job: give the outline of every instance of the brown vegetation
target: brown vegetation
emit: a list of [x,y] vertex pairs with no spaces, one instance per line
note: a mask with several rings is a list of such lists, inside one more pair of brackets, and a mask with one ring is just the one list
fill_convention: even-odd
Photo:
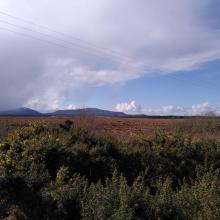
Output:
[[107,135],[113,135],[117,137],[124,138],[122,137],[132,136],[139,133],[152,134],[156,129],[160,128],[164,128],[168,129],[170,127],[175,127],[179,123],[183,121],[183,119],[153,119],[131,118],[121,118],[99,117],[92,116],[82,115],[84,116],[66,117],[0,117],[0,137],[5,136],[8,132],[12,131],[17,128],[29,125],[30,123],[38,121],[44,122],[50,126],[56,126],[64,122],[62,121],[69,120],[74,121],[76,125],[82,127],[89,128],[90,131],[93,130],[99,133]]
[[218,139],[220,138],[220,118],[209,118],[205,117],[201,118],[185,119],[160,119],[138,118],[127,118],[97,117],[90,115],[79,115],[81,116],[53,117],[0,117],[0,138],[4,137],[9,133],[17,128],[21,127],[26,126],[33,122],[43,122],[50,127],[57,126],[62,123],[66,120],[74,121],[74,124],[78,127],[82,127],[87,129],[94,133],[107,136],[112,136],[115,138],[122,140],[126,140],[137,135],[143,134],[149,136],[155,133],[158,129],[172,132],[174,130],[178,130],[183,133],[188,134],[196,138],[197,137],[207,139],[213,138]]

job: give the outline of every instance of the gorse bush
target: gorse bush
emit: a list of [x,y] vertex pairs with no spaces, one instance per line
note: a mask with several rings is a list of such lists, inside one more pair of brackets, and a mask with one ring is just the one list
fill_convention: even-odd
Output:
[[15,219],[101,219],[117,220],[142,219],[220,219],[220,177],[219,173],[220,163],[220,144],[216,141],[193,140],[179,132],[168,133],[160,130],[152,137],[147,137],[142,134],[129,141],[123,142],[117,141],[110,138],[97,136],[84,129],[75,126],[73,122],[67,121],[58,127],[48,127],[44,124],[40,123],[21,128],[4,138],[0,145],[0,219],[8,218]]

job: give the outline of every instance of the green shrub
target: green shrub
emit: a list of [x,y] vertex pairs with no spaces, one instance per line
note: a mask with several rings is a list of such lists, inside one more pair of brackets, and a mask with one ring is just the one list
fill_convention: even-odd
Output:
[[4,138],[4,142],[0,144],[0,218],[12,217],[16,219],[107,219],[144,219],[182,219],[220,219],[220,177],[218,171],[220,167],[220,142],[213,140],[193,139],[179,132],[171,132],[158,131],[152,138],[141,135],[125,143],[92,134],[86,130],[75,126],[67,120],[61,127],[48,127],[44,124],[35,123],[21,128]]

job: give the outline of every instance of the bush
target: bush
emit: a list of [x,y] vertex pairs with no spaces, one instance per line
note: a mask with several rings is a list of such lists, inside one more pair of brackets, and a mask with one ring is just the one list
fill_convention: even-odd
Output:
[[84,129],[77,127],[72,123],[68,121],[58,127],[48,127],[44,124],[34,124],[19,129],[4,139],[0,146],[0,218],[12,217],[18,219],[143,219],[220,219],[220,190],[219,186],[220,178],[218,171],[220,167],[220,143],[214,140],[193,139],[179,132],[168,133],[163,131],[158,132],[152,137],[146,137],[142,135],[125,143],[95,135]]

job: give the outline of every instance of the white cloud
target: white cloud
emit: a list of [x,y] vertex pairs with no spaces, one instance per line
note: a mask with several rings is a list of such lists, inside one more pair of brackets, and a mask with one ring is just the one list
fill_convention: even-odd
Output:
[[[0,78],[0,96],[1,108],[22,105],[39,100],[45,100],[37,103],[39,108],[44,108],[59,105],[63,102],[69,102],[75,92],[79,97],[84,95],[84,92],[92,87],[125,82],[139,77],[150,72],[169,73],[192,70],[200,67],[203,63],[220,58],[220,32],[218,27],[212,25],[212,20],[216,20],[216,16],[209,12],[211,3],[220,4],[215,0],[142,0],[138,1],[130,0],[113,0],[109,1],[99,0],[85,0],[77,1],[65,0],[61,1],[43,0],[36,1],[16,0],[7,0],[0,4],[0,10],[45,25],[62,32],[68,36],[63,36],[43,30],[46,34],[50,33],[51,37],[44,36],[0,22],[0,28],[7,28],[23,34],[30,34],[37,38],[43,38],[55,44],[49,44],[2,30],[0,30],[0,41],[4,43],[0,44],[0,63],[1,67]],[[1,15],[1,19],[19,25],[31,26],[17,20]],[[42,28],[30,27],[41,32]],[[164,108],[169,112],[173,108]],[[53,37],[64,39],[59,41]],[[65,46],[59,48],[56,44]]]
[[77,109],[77,106],[74,104],[68,104],[65,108],[65,106],[61,109],[67,109],[69,110],[73,109]]
[[176,114],[184,112],[186,110],[182,107],[178,107],[180,106],[176,107],[172,106],[173,105],[170,105],[162,107],[162,112],[164,112],[164,114]]
[[58,110],[63,110],[63,109],[67,110],[80,108],[82,108],[74,104],[61,104],[59,100],[57,99],[50,99],[50,101],[48,101],[44,99],[33,99],[28,102],[27,102],[25,106],[29,108],[37,110],[43,112],[53,111]]
[[160,107],[162,108],[150,109],[149,108],[143,109],[143,113],[149,115],[199,115],[212,114],[216,114],[216,115],[220,113],[220,109],[216,107],[211,106],[208,102],[204,102],[204,103],[193,105],[190,107],[178,107],[180,106],[175,107],[171,105]]
[[61,107],[59,103],[58,104],[58,100],[51,100],[48,102],[47,100],[41,99],[35,98],[37,99],[31,99],[31,100],[27,102],[25,106],[29,108],[31,108],[36,110],[45,112],[49,110],[49,111],[52,110],[57,110],[62,108],[59,107]]
[[142,108],[140,104],[136,104],[135,100],[130,102],[126,103],[121,103],[117,104],[115,108],[117,111],[129,113],[136,113],[134,114],[142,113],[148,115],[199,115],[214,114],[219,115],[220,113],[220,108],[215,107],[208,104],[210,103],[206,102],[199,104],[193,105],[190,107],[183,107],[170,105],[164,106],[160,108]]
[[205,102],[200,104],[194,105],[192,107],[192,112],[195,114],[200,114],[213,113],[217,113],[218,111],[218,109],[216,107],[210,106],[208,102]]
[[137,102],[134,101],[129,102],[131,103],[127,102],[129,103],[121,103],[117,104],[115,108],[117,112],[118,111],[120,112],[135,113],[140,113],[141,111],[141,105],[135,103]]
[[165,106],[162,108],[164,112],[164,113],[168,113],[168,114],[174,111],[174,107],[171,105],[167,106]]

